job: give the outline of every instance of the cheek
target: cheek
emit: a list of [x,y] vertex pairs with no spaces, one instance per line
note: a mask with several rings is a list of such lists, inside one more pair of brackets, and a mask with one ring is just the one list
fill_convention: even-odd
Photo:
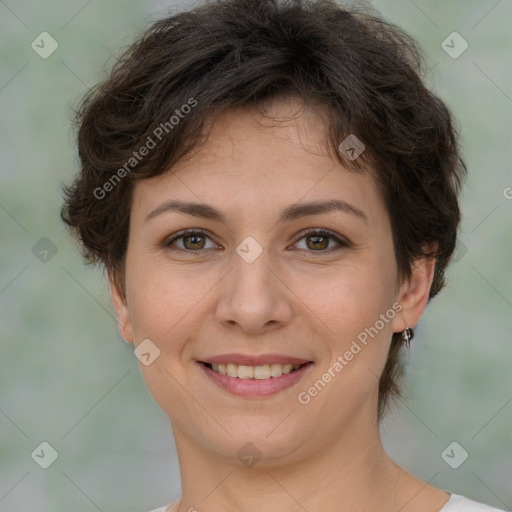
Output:
[[330,292],[322,297],[322,311],[319,315],[324,326],[321,333],[325,355],[312,378],[301,389],[301,403],[309,400],[308,410],[314,415],[326,410],[330,410],[334,422],[343,423],[347,418],[352,417],[366,404],[373,411],[378,394],[379,378],[386,362],[392,331],[392,320],[396,313],[392,306],[392,296],[386,293],[381,283],[375,284],[375,276],[352,273],[351,278],[335,280]]
[[394,296],[394,283],[393,279],[394,273],[383,263],[382,265],[355,265],[332,274],[325,286],[316,290],[317,301],[318,307],[329,320],[329,324],[339,327],[343,325],[353,333],[353,329],[361,329],[373,324],[392,304]]
[[160,350],[158,357],[149,366],[139,363],[139,367],[146,386],[159,406],[170,416],[178,411],[194,410],[194,398],[188,393],[182,391],[187,382],[187,368],[182,365],[182,352],[187,349],[187,342],[194,338],[198,324],[190,320],[196,315],[205,314],[200,311],[200,299],[205,293],[185,279],[180,278],[178,273],[146,261],[134,259],[127,268],[127,275],[131,275],[131,282],[127,283],[130,313],[135,339],[135,346],[147,338],[154,342]]
[[129,299],[130,316],[137,341],[147,337],[163,342],[165,338],[173,335],[173,331],[183,326],[186,322],[177,323],[185,317],[193,304],[197,304],[201,296],[196,287],[186,280],[180,277],[179,269],[171,269],[142,256],[137,256],[127,261],[127,291]]
[[[340,376],[332,390],[338,386],[358,389],[357,393],[373,390],[377,382],[376,378],[382,371],[386,361],[392,333],[393,318],[398,314],[394,306],[395,274],[394,259],[383,253],[368,260],[363,264],[350,266],[332,274],[329,285],[318,289],[309,295],[316,306],[316,312],[324,327],[322,336],[328,356],[326,364],[318,372],[324,372],[341,356],[343,369],[335,373]],[[313,296],[319,297],[315,304]]]

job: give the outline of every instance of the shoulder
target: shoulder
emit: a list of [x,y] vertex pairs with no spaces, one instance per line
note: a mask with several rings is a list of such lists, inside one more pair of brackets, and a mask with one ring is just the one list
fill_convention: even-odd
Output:
[[502,510],[494,508],[484,504],[470,500],[462,496],[458,495],[452,493],[449,500],[439,512],[506,512]]

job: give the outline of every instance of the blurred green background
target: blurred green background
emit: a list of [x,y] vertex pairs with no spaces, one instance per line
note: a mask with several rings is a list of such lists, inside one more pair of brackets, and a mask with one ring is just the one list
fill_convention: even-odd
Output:
[[[69,183],[78,168],[71,122],[74,107],[89,88],[103,78],[122,48],[131,43],[147,24],[168,12],[192,7],[192,2],[74,0],[66,2],[0,1],[0,64],[1,153],[0,226],[2,243],[0,253],[0,511],[144,511],[180,497],[179,471],[170,425],[145,388],[132,351],[119,337],[106,281],[100,269],[85,266],[60,221],[61,183]],[[430,484],[509,511],[512,506],[512,348],[510,337],[512,322],[511,223],[512,201],[512,67],[511,2],[507,0],[459,0],[445,1],[377,0],[372,3],[385,17],[405,28],[425,50],[431,70],[427,83],[446,101],[461,125],[463,151],[470,173],[461,198],[464,218],[455,264],[449,270],[447,287],[428,307],[407,357],[406,397],[381,424],[386,449],[398,463]],[[45,471],[30,456],[44,440],[58,451],[58,459]],[[467,50],[455,59],[446,53],[440,44],[455,30],[470,44]],[[48,32],[59,45],[55,52],[44,60],[30,45],[41,32]],[[453,470],[440,455],[455,440],[469,454],[466,461]]]

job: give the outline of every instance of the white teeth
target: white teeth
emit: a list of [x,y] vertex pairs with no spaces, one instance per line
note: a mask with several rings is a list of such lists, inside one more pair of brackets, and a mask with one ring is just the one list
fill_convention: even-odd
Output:
[[293,365],[291,364],[284,364],[283,367],[282,372],[285,374],[290,373],[292,371],[293,367]]
[[270,366],[268,365],[260,365],[262,366],[258,366],[254,367],[253,376],[256,379],[267,379],[271,377]]
[[238,367],[237,365],[230,363],[228,363],[227,366],[227,375],[231,377],[237,377],[238,375],[237,373]]
[[242,379],[250,379],[254,378],[254,373],[257,367],[253,367],[249,366],[239,365],[237,369],[237,374],[236,376]]
[[273,377],[278,377],[282,375],[282,365],[280,364],[271,364],[270,367],[270,376]]
[[284,374],[288,374],[302,366],[300,365],[284,364],[274,363],[267,365],[254,366],[238,365],[230,363],[226,364],[216,363],[211,364],[213,370],[224,375],[227,375],[231,377],[243,379],[255,379],[259,380],[279,377]]

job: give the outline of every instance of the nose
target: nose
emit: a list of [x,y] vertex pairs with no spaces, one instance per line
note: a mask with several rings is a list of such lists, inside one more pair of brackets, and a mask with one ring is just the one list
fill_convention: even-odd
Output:
[[230,271],[219,284],[219,299],[216,311],[217,320],[225,326],[232,329],[236,326],[245,333],[256,334],[281,327],[290,321],[293,312],[292,301],[293,294],[279,274],[278,263],[272,262],[268,255],[268,251],[264,250],[254,261],[246,260],[236,252],[233,256],[233,264]]

